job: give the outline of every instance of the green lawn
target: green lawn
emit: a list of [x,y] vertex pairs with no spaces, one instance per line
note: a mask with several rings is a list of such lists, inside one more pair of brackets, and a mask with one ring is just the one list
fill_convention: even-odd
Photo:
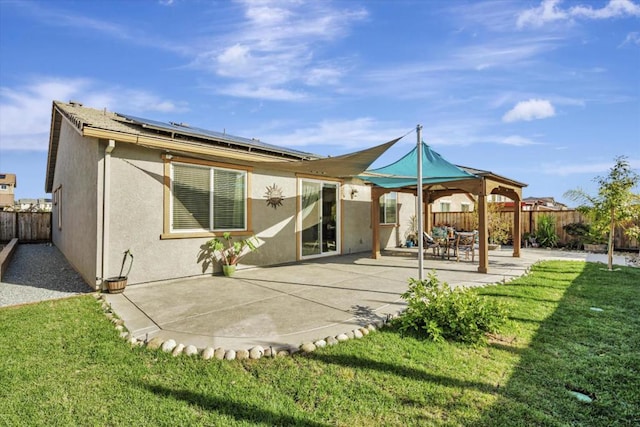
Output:
[[[389,327],[361,339],[319,350],[308,356],[231,362],[172,356],[142,348],[131,348],[122,341],[94,298],[87,296],[0,310],[0,425],[311,425],[484,425],[511,426],[548,425],[623,426],[640,425],[640,269],[624,268],[616,272],[603,271],[600,265],[575,262],[546,262],[533,267],[531,274],[506,285],[486,287],[479,292],[508,303],[511,319],[500,336],[494,337],[486,347],[473,347],[452,343],[438,344],[403,335]],[[581,403],[568,390],[578,390],[596,399],[591,403]]]

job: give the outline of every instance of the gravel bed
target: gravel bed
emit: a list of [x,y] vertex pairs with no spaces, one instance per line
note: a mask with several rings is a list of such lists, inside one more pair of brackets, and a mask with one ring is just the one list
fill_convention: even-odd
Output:
[[90,293],[94,291],[69,264],[61,253],[55,246],[48,244],[19,244],[16,249],[10,262],[9,266],[0,283],[0,307],[60,298],[86,293]]

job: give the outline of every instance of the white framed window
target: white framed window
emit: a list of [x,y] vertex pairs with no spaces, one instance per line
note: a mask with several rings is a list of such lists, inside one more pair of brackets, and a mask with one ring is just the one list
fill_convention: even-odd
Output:
[[380,224],[397,224],[397,192],[391,192],[385,194],[380,197]]
[[464,212],[470,212],[471,210],[471,205],[468,203],[461,203],[461,211]]
[[440,212],[450,212],[451,210],[451,202],[449,201],[442,201],[444,202],[440,202]]
[[178,163],[171,163],[171,191],[170,210],[171,232],[230,231],[247,230],[247,172],[242,170]]

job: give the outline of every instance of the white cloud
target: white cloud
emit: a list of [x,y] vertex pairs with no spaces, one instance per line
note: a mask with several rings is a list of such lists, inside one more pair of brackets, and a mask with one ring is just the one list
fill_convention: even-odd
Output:
[[[400,128],[397,124],[379,121],[369,117],[362,117],[349,120],[326,120],[286,133],[277,133],[265,134],[261,132],[265,141],[278,145],[293,147],[315,146],[330,147],[341,147],[345,152],[364,148],[379,144],[406,133],[410,129]],[[334,149],[326,151],[334,151]]]
[[527,138],[516,135],[512,135],[498,140],[498,142],[505,145],[518,146],[524,146],[535,145],[540,144]]
[[72,100],[80,101],[86,106],[96,108],[106,108],[112,111],[123,111],[135,114],[148,111],[163,112],[178,112],[186,110],[186,103],[167,100],[146,91],[111,85],[85,78],[71,78],[39,77],[25,86],[17,88],[0,87],[0,141],[2,141],[2,149],[19,150],[47,150],[51,118],[51,108],[53,100],[67,101]]
[[594,9],[590,6],[581,6],[583,5],[576,6],[570,9],[571,16],[581,16],[590,19],[606,19],[627,16],[640,16],[640,6],[629,0],[610,0],[606,6],[600,9]]
[[547,23],[557,21],[561,21],[569,19],[569,14],[557,7],[561,0],[543,0],[538,7],[529,9],[519,14],[517,21],[517,27],[520,28],[528,26],[539,27]]
[[[178,44],[171,40],[165,39],[160,36],[148,34],[138,28],[133,29],[129,26],[85,16],[59,8],[54,8],[43,2],[15,2],[14,5],[23,9],[47,26],[66,27],[103,35],[115,40],[119,40],[127,43],[159,49],[184,55],[192,52],[192,47],[187,44]],[[171,5],[174,0],[165,0],[164,4]],[[59,6],[53,2],[50,2],[51,5]]]
[[[585,162],[586,163],[574,164],[559,164],[555,163],[543,164],[541,168],[541,172],[548,175],[557,175],[562,176],[586,174],[593,174],[591,175],[607,173],[615,164],[611,162],[595,162],[591,163]],[[628,159],[630,167],[633,169],[640,169],[640,159]]]
[[519,102],[503,116],[502,120],[508,123],[518,121],[529,121],[537,119],[542,119],[555,116],[555,112],[554,108],[550,101],[541,99],[529,99],[531,100]]
[[[259,2],[251,1],[240,1],[244,13],[242,21],[231,25],[231,30],[213,42],[214,48],[206,49],[194,59],[192,66],[208,69],[232,82],[226,87],[220,87],[219,93],[264,99],[287,100],[300,99],[289,95],[304,92],[304,87],[337,84],[344,73],[344,67],[339,65],[340,60],[333,60],[331,65],[319,58],[318,47],[320,43],[329,43],[347,34],[351,25],[366,18],[368,13],[362,9],[335,9],[325,2],[294,1],[290,2],[264,0]],[[248,87],[261,89],[251,91],[237,90]]]
[[640,46],[640,32],[632,32],[628,34],[627,35],[625,39],[621,44],[620,46],[628,45],[628,44],[632,45],[636,45]]
[[610,0],[603,8],[595,9],[591,6],[578,5],[567,9],[563,9],[559,6],[562,0],[543,0],[538,7],[532,8],[524,11],[519,14],[517,20],[517,27],[521,28],[529,26],[534,27],[540,27],[546,24],[558,21],[570,21],[576,18],[593,19],[607,19],[623,17],[635,17],[640,16],[640,6],[631,0]]

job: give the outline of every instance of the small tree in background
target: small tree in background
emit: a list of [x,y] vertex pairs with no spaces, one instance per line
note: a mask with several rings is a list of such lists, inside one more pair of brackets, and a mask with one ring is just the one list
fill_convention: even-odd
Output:
[[[598,194],[594,196],[589,195],[581,189],[567,191],[564,196],[581,204],[577,209],[589,217],[592,223],[592,231],[597,231],[604,235],[608,236],[608,269],[613,270],[614,235],[616,224],[623,224],[638,216],[640,195],[632,193],[633,188],[637,186],[640,181],[640,176],[632,170],[626,156],[618,156],[615,160],[615,164],[610,170],[606,177],[596,177],[594,181],[598,183]],[[632,237],[637,230],[630,226],[625,232]]]
[[504,203],[491,202],[493,203],[487,203],[487,211],[489,242],[493,244],[506,244],[508,241],[511,234],[511,222],[501,213],[504,207]]

